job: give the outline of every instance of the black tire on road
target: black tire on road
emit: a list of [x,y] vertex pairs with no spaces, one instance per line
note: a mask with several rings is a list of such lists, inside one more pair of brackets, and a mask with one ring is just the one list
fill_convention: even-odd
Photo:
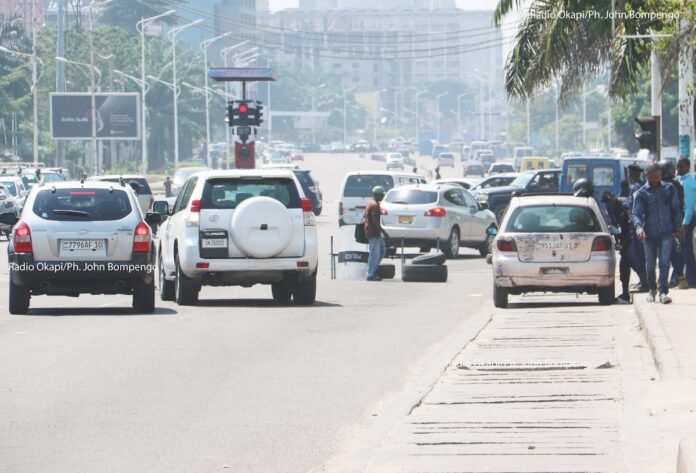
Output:
[[448,277],[448,270],[446,265],[418,265],[408,264],[403,267],[402,280],[405,282],[446,282]]
[[447,241],[442,245],[442,249],[444,253],[448,259],[456,259],[458,255],[459,251],[460,241],[460,235],[458,227],[454,227],[451,231]]
[[132,306],[135,311],[139,313],[153,313],[155,309],[155,291],[154,280],[148,284],[142,283],[136,284],[133,289],[132,300]]
[[197,304],[200,287],[197,281],[186,276],[183,272],[180,267],[178,255],[176,255],[175,258],[176,276],[175,281],[175,300],[179,305],[188,306]]
[[441,265],[445,263],[446,259],[445,254],[441,253],[437,253],[433,254],[429,254],[421,255],[415,257],[411,260],[411,264],[416,265]]
[[283,281],[276,283],[271,284],[272,290],[272,294],[274,301],[281,303],[288,303],[292,298],[293,292],[293,288],[292,284],[287,281],[283,280]]
[[166,279],[165,274],[162,258],[160,253],[158,257],[158,282],[160,297],[161,301],[174,301],[176,296],[175,291],[175,282]]
[[601,305],[610,305],[614,302],[615,296],[615,283],[613,281],[611,285],[604,287],[600,287],[598,291],[598,300]]
[[492,252],[492,246],[495,239],[495,235],[487,235],[485,242],[479,248],[479,252],[482,257],[486,257],[488,255]]
[[507,308],[508,304],[508,295],[509,293],[508,288],[498,286],[494,284],[493,290],[493,294],[494,306],[497,308]]
[[293,286],[293,300],[295,305],[313,305],[316,299],[316,271],[313,275],[306,279],[296,281]]
[[395,276],[395,265],[391,264],[380,264],[377,271],[377,276],[383,279],[393,279]]
[[12,281],[12,275],[10,272],[9,279],[9,294],[8,309],[10,314],[17,315],[25,315],[28,311],[30,303],[30,294],[28,289],[15,285]]

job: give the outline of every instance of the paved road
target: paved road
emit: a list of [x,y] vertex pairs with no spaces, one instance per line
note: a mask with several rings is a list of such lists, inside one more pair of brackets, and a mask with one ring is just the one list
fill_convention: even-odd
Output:
[[277,307],[270,302],[270,288],[204,288],[198,308],[181,308],[171,303],[160,303],[154,316],[131,315],[129,298],[121,296],[37,297],[28,316],[7,316],[7,267],[3,264],[0,273],[0,430],[0,469],[3,473],[76,472],[308,472],[344,450],[357,431],[388,413],[397,400],[408,396],[410,385],[436,376],[466,340],[451,340],[451,334],[476,330],[482,315],[490,311],[490,268],[474,252],[462,251],[465,256],[450,265],[450,283],[415,285],[396,282],[328,281],[328,239],[336,231],[336,196],[345,171],[383,168],[384,164],[350,155],[332,157],[316,155],[307,157],[306,167],[314,170],[326,197],[325,213],[319,219],[322,248],[318,303],[313,308]]

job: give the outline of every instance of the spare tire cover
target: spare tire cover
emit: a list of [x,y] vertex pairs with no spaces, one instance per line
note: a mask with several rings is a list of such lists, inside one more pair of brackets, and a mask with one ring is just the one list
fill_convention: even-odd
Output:
[[289,244],[292,238],[294,229],[293,219],[289,210],[281,202],[269,197],[253,197],[243,201],[234,211],[230,226],[230,232],[232,239],[237,247],[248,256],[255,258],[268,258],[281,254]]

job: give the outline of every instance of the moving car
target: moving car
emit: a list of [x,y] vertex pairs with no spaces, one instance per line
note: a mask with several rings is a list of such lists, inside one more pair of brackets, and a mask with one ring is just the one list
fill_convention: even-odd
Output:
[[[18,207],[15,200],[4,185],[0,185],[0,213],[10,213],[17,216],[20,212],[20,207]],[[4,234],[9,241],[12,229],[12,225],[4,224],[0,222],[0,232]]]
[[386,170],[394,169],[398,169],[403,170],[404,168],[404,159],[401,153],[388,153],[386,160]]
[[519,169],[520,172],[524,171],[535,170],[548,169],[552,167],[549,158],[544,157],[532,156],[527,156],[529,157],[524,157],[521,161]]
[[523,159],[528,156],[534,156],[534,148],[527,146],[519,146],[514,148],[513,153],[513,163],[516,170],[519,170]]
[[311,305],[315,302],[318,259],[318,245],[316,223],[311,201],[306,196],[295,174],[289,170],[254,170],[205,171],[192,176],[187,180],[172,209],[166,201],[155,202],[155,210],[166,218],[158,233],[160,240],[158,251],[159,283],[161,300],[174,300],[181,305],[196,305],[202,285],[251,287],[256,284],[271,284],[274,301],[286,303],[292,298],[297,305]]
[[508,306],[508,295],[535,292],[567,292],[597,294],[601,304],[610,304],[614,301],[615,251],[612,235],[594,198],[578,197],[566,195],[530,195],[512,198],[508,211],[502,222],[494,243],[492,260],[494,277],[494,306],[504,308]]
[[294,150],[294,151],[290,153],[290,160],[291,162],[298,161],[304,161],[304,155],[302,151],[300,150]]
[[484,167],[489,166],[495,161],[495,156],[493,150],[489,149],[481,149],[474,152],[473,160],[481,162],[484,166]]
[[482,177],[485,175],[485,169],[482,163],[478,161],[471,160],[466,162],[462,165],[463,169],[463,176],[474,175],[478,175]]
[[352,225],[362,222],[365,208],[372,197],[372,189],[376,186],[383,186],[387,191],[395,187],[411,184],[425,184],[427,180],[422,176],[406,172],[378,171],[368,171],[366,172],[351,172],[346,175],[342,184],[338,204],[339,226]]
[[205,167],[184,167],[176,170],[172,182],[172,193],[175,197],[179,192],[183,185],[190,176],[198,172],[209,170],[209,168]]
[[10,195],[14,201],[17,209],[19,212],[23,208],[26,197],[28,195],[29,191],[25,188],[23,180],[18,176],[14,175],[2,175],[0,178],[0,186],[4,187]]
[[495,216],[482,205],[478,203],[470,193],[458,186],[447,184],[427,184],[429,185],[405,186],[390,190],[381,205],[383,213],[381,220],[383,228],[390,235],[390,244],[400,246],[403,240],[403,247],[419,247],[423,252],[439,246],[448,258],[457,258],[460,246],[478,249],[482,257],[489,253],[493,238],[487,232],[488,228],[496,226]]
[[434,145],[432,148],[431,154],[434,159],[437,159],[442,152],[446,152],[446,147],[443,145]]
[[515,169],[513,165],[508,163],[491,163],[488,173],[491,175],[501,173],[514,173]]
[[301,185],[306,196],[309,198],[312,203],[312,208],[315,215],[318,216],[321,214],[323,207],[323,197],[319,186],[319,182],[313,176],[309,170],[294,169],[293,171]]
[[469,190],[474,188],[481,180],[477,178],[442,178],[431,182],[434,184],[450,184],[457,185],[465,189]]
[[26,314],[30,305],[30,298],[39,295],[77,296],[82,293],[95,294],[132,294],[132,305],[137,312],[154,312],[154,251],[150,224],[159,223],[160,217],[154,214],[143,215],[131,186],[93,180],[84,182],[65,182],[37,185],[35,190],[29,195],[20,218],[12,213],[0,214],[0,223],[14,226],[8,247],[9,267],[9,311],[13,314]]
[[437,167],[455,167],[455,157],[453,153],[449,152],[440,153],[437,159]]
[[483,189],[487,189],[491,188],[509,186],[519,175],[519,173],[500,173],[502,174],[497,174],[484,179],[475,186],[473,187],[472,191],[478,191]]
[[119,183],[122,179],[128,184],[137,184],[138,188],[137,197],[138,195],[138,202],[143,213],[147,213],[150,209],[154,200],[152,191],[146,178],[141,175],[124,175],[120,176],[112,175],[104,175],[100,176],[94,176],[89,178],[90,182],[95,180],[105,182]]

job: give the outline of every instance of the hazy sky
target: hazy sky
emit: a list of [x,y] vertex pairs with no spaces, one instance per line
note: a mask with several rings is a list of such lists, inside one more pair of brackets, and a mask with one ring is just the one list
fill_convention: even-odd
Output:
[[[499,0],[457,0],[457,4],[459,8],[471,10],[493,10],[497,4]],[[294,7],[298,7],[299,0],[270,0],[270,10],[277,10]]]

